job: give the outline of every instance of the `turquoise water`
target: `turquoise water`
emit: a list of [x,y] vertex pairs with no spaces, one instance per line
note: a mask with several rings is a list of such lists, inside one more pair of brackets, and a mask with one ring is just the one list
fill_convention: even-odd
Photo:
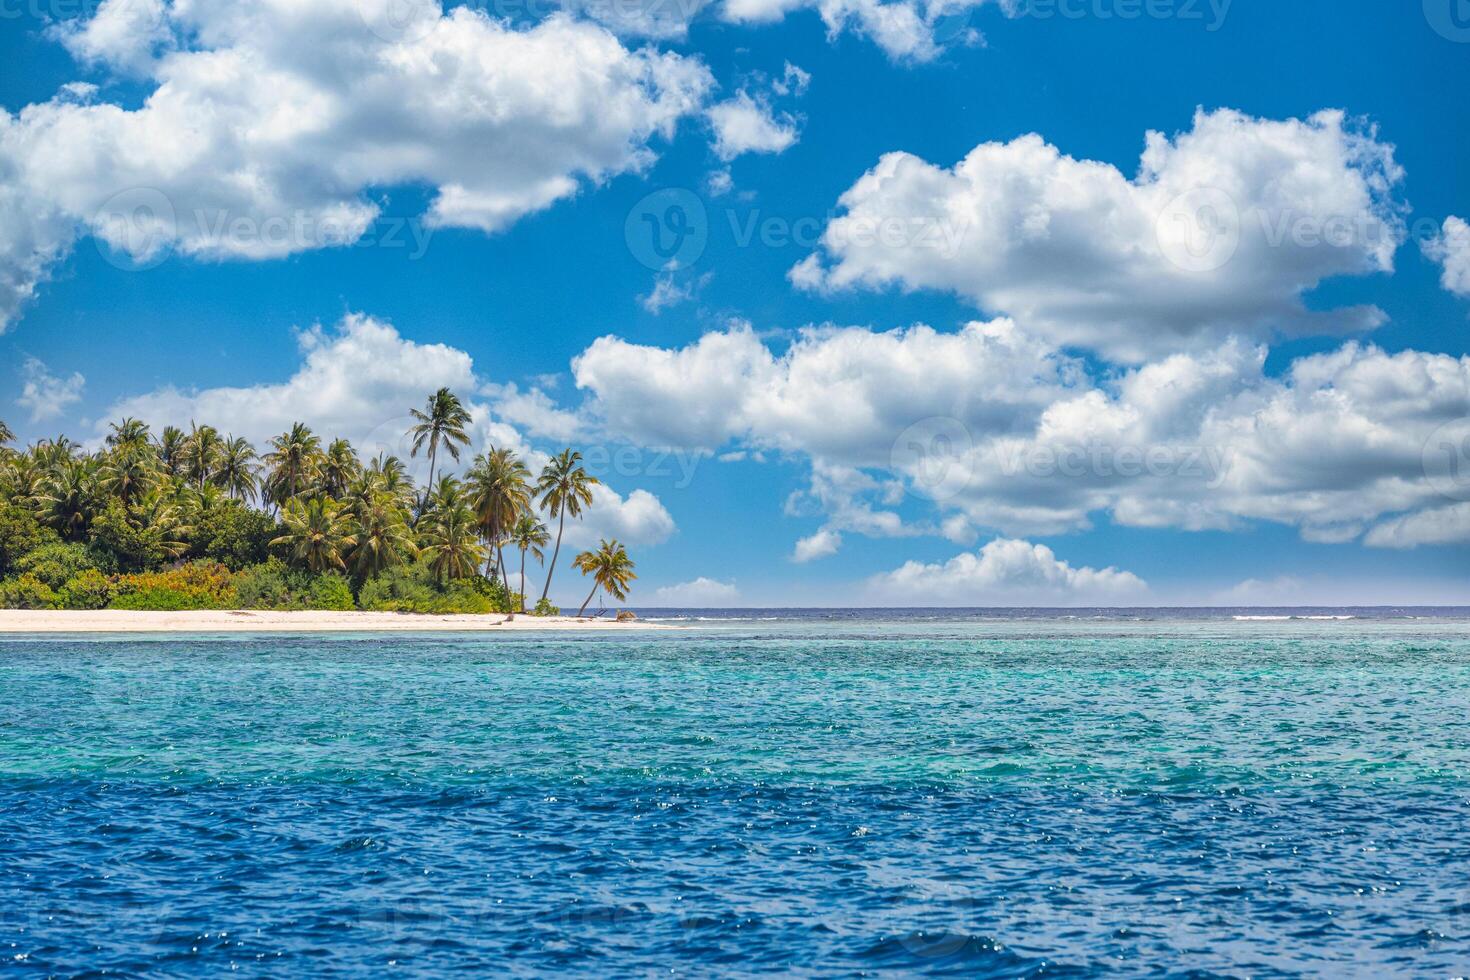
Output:
[[65,638],[0,642],[0,969],[41,973],[439,975],[449,970],[589,973],[953,973],[967,975],[1221,974],[1454,975],[1470,971],[1470,635],[1459,619],[1321,622],[813,619],[733,622],[682,632],[542,636]]

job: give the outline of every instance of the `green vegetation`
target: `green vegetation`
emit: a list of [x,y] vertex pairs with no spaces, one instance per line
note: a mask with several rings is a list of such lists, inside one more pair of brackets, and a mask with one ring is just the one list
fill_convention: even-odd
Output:
[[[427,453],[431,480],[417,489],[399,458],[383,455],[364,464],[347,439],[323,440],[300,422],[272,440],[263,456],[248,441],[191,420],[187,430],[170,425],[155,435],[146,423],[129,417],[112,424],[101,449],[91,453],[63,436],[14,450],[12,432],[0,421],[0,607],[24,609],[132,609],[382,610],[415,613],[525,613],[526,555],[546,566],[545,585],[532,615],[558,615],[548,596],[568,516],[580,519],[597,483],[570,448],[550,460],[538,476],[511,450],[491,446],[469,461],[462,478],[438,471],[443,452],[458,463],[472,419],[453,392],[441,388],[413,413],[412,454]],[[621,544],[604,541],[599,549],[576,555],[573,565],[594,581],[584,609],[600,591],[624,600],[634,567]],[[553,539],[541,514],[558,521],[551,561],[545,562],[545,548]],[[515,591],[508,558],[518,558]]]

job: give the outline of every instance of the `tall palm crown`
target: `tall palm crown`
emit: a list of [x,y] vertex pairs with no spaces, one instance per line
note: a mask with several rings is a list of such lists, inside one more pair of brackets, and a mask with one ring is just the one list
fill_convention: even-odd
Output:
[[264,461],[269,471],[265,486],[265,497],[279,505],[302,493],[314,483],[317,476],[320,454],[320,439],[305,425],[298,422],[287,432],[271,441],[272,451],[266,455]]
[[194,425],[183,447],[183,471],[194,484],[196,488],[201,488],[212,478],[219,454],[224,444],[219,432],[213,427],[208,425],[200,426]]
[[541,507],[558,519],[558,532],[541,599],[546,600],[558,556],[567,513],[579,518],[583,508],[592,505],[592,487],[600,482],[581,466],[581,454],[568,448],[547,462],[538,479],[535,492],[540,498]]
[[321,462],[320,474],[323,490],[331,496],[339,499],[362,468],[357,454],[348,440],[341,438],[331,441]]
[[284,545],[290,547],[294,559],[316,573],[345,569],[345,556],[356,542],[351,521],[342,505],[327,498],[317,496],[304,501],[299,497],[290,498],[283,509],[281,519],[286,532],[269,542],[272,547]]
[[370,464],[368,471],[381,479],[383,489],[399,499],[405,507],[411,506],[415,495],[412,482],[402,461],[397,456],[380,453]]
[[158,445],[159,457],[166,471],[172,476],[177,476],[182,472],[184,461],[184,448],[187,438],[186,434],[180,429],[174,426],[166,426],[160,435]]
[[408,514],[399,500],[382,488],[380,477],[365,473],[347,490],[351,501],[349,505],[355,524],[355,540],[350,559],[352,573],[362,580],[413,557],[418,550],[408,525]]
[[619,601],[626,599],[631,581],[637,577],[633,570],[635,565],[629,558],[623,545],[615,539],[610,541],[603,539],[596,551],[585,551],[574,557],[574,566],[584,574],[593,576],[593,587],[578,613],[580,617],[600,588]]
[[115,448],[148,443],[150,433],[148,425],[140,420],[131,417],[127,417],[118,422],[109,424],[110,432],[105,441],[108,446]]
[[256,464],[257,456],[255,449],[246,438],[227,436],[220,452],[213,479],[215,484],[224,490],[232,498],[248,502],[253,501],[257,490]]
[[411,455],[415,457],[427,445],[430,466],[427,484],[433,486],[437,452],[441,446],[458,462],[460,455],[460,449],[471,442],[464,428],[471,423],[471,417],[453,392],[445,386],[429,397],[424,411],[410,410],[416,424],[409,429],[407,434],[413,437]]
[[158,485],[162,478],[161,468],[156,450],[148,443],[129,440],[118,443],[104,458],[99,471],[99,485],[104,492],[120,500],[126,508],[142,495]]
[[509,542],[520,551],[520,581],[521,611],[525,613],[525,559],[528,551],[539,561],[544,561],[544,546],[550,542],[550,534],[545,524],[539,521],[530,512],[522,513],[510,533]]
[[14,441],[14,433],[4,421],[0,419],[0,446]]
[[95,485],[96,467],[91,459],[71,459],[58,466],[45,481],[37,499],[41,509],[43,522],[57,531],[66,541],[83,541],[97,504],[94,489]]
[[509,592],[508,573],[505,568],[502,550],[503,543],[520,517],[531,507],[530,471],[513,450],[493,447],[476,459],[467,476],[467,488],[481,534],[487,545],[494,546],[505,586]]

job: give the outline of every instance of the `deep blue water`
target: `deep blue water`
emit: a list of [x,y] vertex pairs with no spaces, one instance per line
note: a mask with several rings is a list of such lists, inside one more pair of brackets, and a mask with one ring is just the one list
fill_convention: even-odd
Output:
[[39,974],[437,976],[450,972],[815,974],[1456,976],[1470,972],[1470,622],[1460,617],[1239,621],[1221,615],[1084,618],[942,616],[752,617],[679,632],[492,636],[67,638],[0,641],[0,972]]

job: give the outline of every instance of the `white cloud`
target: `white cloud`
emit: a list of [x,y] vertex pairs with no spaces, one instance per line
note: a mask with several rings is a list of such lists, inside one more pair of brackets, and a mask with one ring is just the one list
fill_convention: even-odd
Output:
[[1305,120],[1270,121],[1222,110],[1196,113],[1192,129],[1171,139],[1151,131],[1135,179],[1108,164],[1072,159],[1036,135],[980,145],[949,170],[902,152],[889,153],[840,197],[841,214],[827,225],[820,250],[791,270],[793,283],[810,288],[896,287],[953,291],[1060,344],[1094,348],[1115,359],[1138,361],[1164,353],[1214,346],[1230,335],[1269,336],[1354,331],[1376,327],[1385,317],[1373,306],[1309,312],[1302,295],[1329,277],[1389,271],[1405,231],[1392,190],[1402,177],[1390,146],[1339,112],[1321,112]]
[[795,120],[786,113],[777,118],[768,104],[742,90],[733,98],[712,106],[705,112],[716,137],[715,151],[721,160],[727,162],[744,153],[782,153],[796,142],[798,133]]
[[895,570],[872,578],[868,590],[892,603],[906,602],[921,605],[1069,605],[1093,602],[1113,603],[1140,599],[1147,591],[1147,585],[1134,574],[1111,567],[1099,570],[1088,567],[1075,568],[1057,557],[1049,547],[1014,539],[996,539],[986,544],[978,553],[964,552],[941,564],[928,564],[912,561]]
[[[439,16],[437,2],[423,7],[431,15],[404,26],[375,8],[392,0],[266,0],[244,3],[193,0],[168,7],[168,30],[192,44],[146,64],[151,91],[137,108],[96,102],[73,86],[50,101],[0,115],[0,216],[23,218],[0,226],[0,322],[11,318],[76,234],[90,234],[135,260],[154,261],[170,250],[197,257],[264,259],[356,241],[379,213],[378,189],[419,184],[433,189],[426,223],[493,232],[615,174],[643,171],[653,160],[652,141],[671,136],[678,121],[701,110],[712,81],[699,60],[649,48],[629,50],[604,29],[557,14],[521,31],[463,6]],[[118,20],[131,0],[109,0],[91,22],[66,28],[72,49],[137,65],[133,20]]]
[[[643,489],[634,489],[625,498],[604,483],[593,487],[593,503],[584,513],[581,521],[567,521],[563,547],[594,548],[602,538],[617,539],[628,545],[652,545],[661,543],[673,535],[676,529],[674,520],[657,496]],[[543,515],[549,526],[554,529],[554,523],[549,516]]]
[[1470,296],[1470,223],[1456,216],[1449,216],[1444,222],[1440,234],[1424,244],[1424,253],[1442,266],[1441,285],[1447,290],[1459,296]]
[[85,384],[84,375],[75,372],[65,379],[52,374],[43,362],[36,358],[30,357],[23,362],[21,373],[24,380],[21,395],[16,400],[16,404],[28,410],[31,422],[41,422],[61,416],[71,405],[81,400]]
[[978,31],[969,25],[971,10],[984,5],[986,0],[822,0],[725,0],[722,9],[724,19],[737,23],[771,24],[798,10],[813,9],[819,14],[831,37],[850,30],[873,41],[895,62],[927,62],[937,57],[946,46],[976,44],[981,39]]
[[173,35],[168,26],[168,8],[164,0],[103,0],[91,18],[66,21],[56,26],[52,33],[78,61],[109,65],[132,74],[143,74],[151,67],[160,50],[172,46]]
[[1381,523],[1370,530],[1363,540],[1368,545],[1387,548],[1410,549],[1425,545],[1454,544],[1470,542],[1470,503],[1464,502],[1441,507],[1419,511]]
[[806,563],[833,555],[840,549],[842,538],[840,534],[830,529],[822,529],[809,536],[798,540],[794,548],[791,560],[797,563]]
[[657,602],[666,606],[691,608],[706,607],[722,607],[735,603],[740,597],[739,589],[732,583],[728,583],[701,576],[691,581],[656,589],[654,595]]

